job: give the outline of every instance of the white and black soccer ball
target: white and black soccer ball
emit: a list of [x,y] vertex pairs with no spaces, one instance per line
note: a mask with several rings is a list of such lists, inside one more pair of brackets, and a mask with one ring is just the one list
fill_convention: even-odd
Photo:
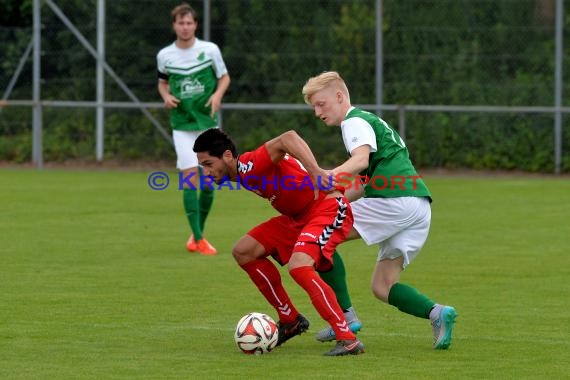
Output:
[[241,351],[247,354],[256,354],[258,355],[270,352],[276,346],[278,338],[278,327],[274,320],[269,316],[265,314],[256,312],[251,312],[241,318],[237,324],[234,336],[237,345]]

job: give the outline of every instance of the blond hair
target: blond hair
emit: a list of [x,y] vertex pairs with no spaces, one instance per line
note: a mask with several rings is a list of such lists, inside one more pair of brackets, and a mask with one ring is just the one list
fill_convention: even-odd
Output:
[[326,71],[318,75],[310,78],[309,78],[305,84],[302,89],[302,93],[304,98],[305,103],[311,105],[310,98],[316,93],[322,90],[331,86],[335,86],[338,90],[342,91],[347,98],[350,103],[350,97],[348,89],[344,81],[337,71]]

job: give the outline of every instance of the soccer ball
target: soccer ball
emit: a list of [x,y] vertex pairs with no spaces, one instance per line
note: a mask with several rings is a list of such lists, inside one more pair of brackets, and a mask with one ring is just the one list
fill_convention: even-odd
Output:
[[276,346],[278,338],[278,327],[274,320],[266,314],[255,312],[251,312],[241,318],[237,324],[234,336],[237,345],[241,351],[247,354],[254,354],[258,355],[270,352]]

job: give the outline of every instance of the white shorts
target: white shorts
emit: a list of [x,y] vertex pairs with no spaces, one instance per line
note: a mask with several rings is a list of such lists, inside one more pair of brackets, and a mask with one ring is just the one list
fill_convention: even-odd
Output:
[[199,166],[197,156],[193,149],[194,144],[197,138],[203,131],[193,131],[173,130],[172,133],[174,145],[177,157],[177,169],[181,171]]
[[392,259],[404,256],[404,268],[418,255],[428,236],[431,220],[431,207],[428,199],[421,197],[399,197],[397,198],[361,198],[351,203],[354,219],[354,227],[367,245],[379,244],[380,248],[377,260]]

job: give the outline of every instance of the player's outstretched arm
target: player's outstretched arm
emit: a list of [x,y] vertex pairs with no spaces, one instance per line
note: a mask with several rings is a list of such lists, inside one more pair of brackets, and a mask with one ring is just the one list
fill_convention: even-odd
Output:
[[351,157],[346,161],[342,164],[337,167],[332,171],[334,175],[341,173],[349,173],[353,175],[356,175],[369,166],[370,145],[363,145],[356,148],[351,151]]

